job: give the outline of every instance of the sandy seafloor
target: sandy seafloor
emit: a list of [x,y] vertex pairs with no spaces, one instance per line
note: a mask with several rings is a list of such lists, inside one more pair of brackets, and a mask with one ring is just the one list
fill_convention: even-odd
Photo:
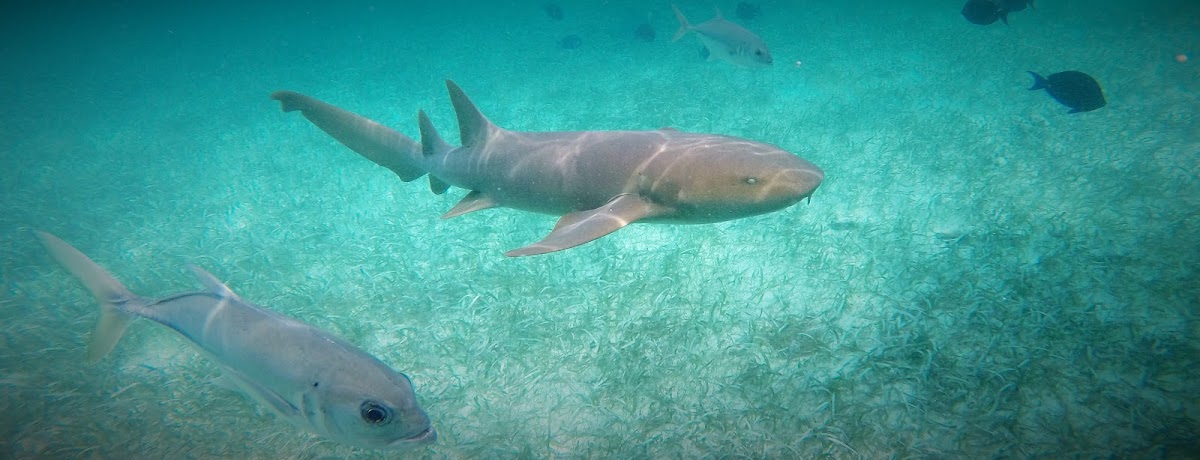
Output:
[[[550,20],[535,2],[449,2],[203,2],[44,2],[6,5],[0,23],[0,458],[1196,458],[1200,449],[1200,122],[1200,5],[1194,2],[1041,0],[1003,25],[975,26],[959,16],[960,1],[761,2],[762,17],[739,21],[769,42],[777,63],[755,70],[701,59],[695,37],[670,43],[676,24],[667,1],[562,2],[563,21]],[[654,129],[664,126],[739,136],[776,144],[820,165],[828,176],[811,201],[755,218],[702,226],[634,225],[585,246],[545,256],[507,260],[501,253],[542,238],[554,217],[503,209],[439,220],[464,192],[434,196],[424,182],[406,183],[333,141],[297,114],[285,114],[266,96],[278,88],[302,91],[417,136],[415,111],[424,108],[453,143],[457,132],[444,82],[455,79],[498,125],[517,130]],[[406,454],[350,448],[298,431],[238,394],[213,384],[218,369],[169,329],[137,321],[107,360],[85,365],[84,348],[98,309],[90,295],[39,247],[32,229],[51,231],[82,249],[141,295],[159,296],[199,287],[183,267],[192,262],[212,271],[242,297],[330,330],[410,375],[440,435],[436,445]],[[1030,92],[1028,71],[1080,70],[1098,78],[1109,106],[1074,116],[1042,92]],[[678,1],[695,23],[711,17],[712,2]],[[631,30],[647,18],[658,33],[654,42],[635,41]],[[583,46],[564,50],[557,42],[571,33]],[[720,1],[730,19],[735,2]]]

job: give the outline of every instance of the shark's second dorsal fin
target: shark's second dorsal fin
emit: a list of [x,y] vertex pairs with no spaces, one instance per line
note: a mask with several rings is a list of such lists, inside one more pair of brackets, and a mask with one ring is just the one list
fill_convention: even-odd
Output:
[[483,145],[491,134],[497,127],[485,117],[459,86],[450,80],[446,80],[446,84],[449,91],[452,103],[456,113],[460,131],[461,144],[465,148]]
[[447,153],[454,148],[442,138],[432,123],[428,116],[423,110],[418,110],[418,120],[420,132],[420,139],[423,155],[427,157]]
[[225,298],[240,299],[237,295],[223,283],[213,275],[197,265],[188,265],[189,269],[204,286],[207,290]]

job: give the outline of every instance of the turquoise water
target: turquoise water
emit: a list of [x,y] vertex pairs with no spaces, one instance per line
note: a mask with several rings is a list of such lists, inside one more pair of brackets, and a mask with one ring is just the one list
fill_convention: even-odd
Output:
[[[961,2],[761,2],[761,17],[738,20],[733,1],[717,5],[770,44],[776,65],[760,70],[703,60],[694,36],[670,43],[676,24],[667,1],[562,2],[563,20],[550,19],[536,2],[207,3],[192,7],[159,2],[53,2],[0,15],[0,197],[0,458],[321,458],[403,456],[445,458],[1095,458],[1189,458],[1200,452],[1200,283],[1196,269],[1200,254],[1200,4],[1045,0],[991,27],[969,24],[960,15]],[[634,225],[585,246],[544,256],[508,260],[500,254],[542,238],[555,218],[503,209],[438,220],[464,192],[433,196],[423,182],[403,183],[267,98],[279,88],[304,92],[416,136],[416,110],[425,109],[452,143],[458,131],[442,80],[459,82],[494,122],[513,130],[654,129],[664,126],[745,137],[778,145],[822,166],[828,177],[811,201],[759,217],[703,226]],[[435,446],[407,454],[352,449],[296,430],[236,393],[213,384],[218,369],[179,336],[146,320],[134,324],[112,355],[96,365],[84,364],[84,346],[98,310],[90,295],[39,247],[32,229],[53,232],[81,249],[140,294],[154,296],[199,288],[183,267],[190,262],[211,270],[244,298],[341,335],[410,376],[440,435]],[[1074,116],[1042,92],[1030,92],[1027,72],[1084,71],[1101,81],[1109,106]],[[712,2],[678,2],[694,23],[710,18]],[[658,31],[653,42],[635,40],[633,29],[646,20]],[[575,50],[558,46],[566,35],[580,36]]]

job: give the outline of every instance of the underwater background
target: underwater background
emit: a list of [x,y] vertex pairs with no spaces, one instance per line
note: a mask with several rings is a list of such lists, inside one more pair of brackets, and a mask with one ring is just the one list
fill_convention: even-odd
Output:
[[[963,20],[960,1],[755,2],[761,15],[742,19],[733,1],[715,1],[726,17],[763,37],[776,59],[768,69],[705,61],[695,36],[670,41],[678,25],[666,0],[559,1],[560,20],[536,1],[349,2],[30,2],[6,5],[0,19],[0,415],[0,458],[1198,458],[1200,432],[1200,2],[1043,0],[1002,22],[983,27]],[[775,144],[823,167],[827,179],[809,202],[755,218],[698,226],[634,225],[576,249],[512,260],[501,253],[539,240],[555,218],[502,208],[441,221],[464,191],[432,195],[424,181],[404,183],[268,98],[273,90],[298,90],[416,136],[418,108],[455,144],[457,127],[443,81],[455,79],[495,123],[517,131],[674,128],[739,136]],[[213,272],[243,298],[342,336],[410,377],[440,436],[435,445],[406,454],[350,448],[297,430],[239,394],[213,384],[219,370],[180,336],[147,320],[134,323],[113,354],[95,365],[84,363],[86,339],[99,312],[94,299],[37,243],[33,229],[55,232],[141,294],[156,297],[200,287],[183,267],[195,263]],[[1075,115],[1032,85],[1028,72],[1079,70],[1099,80],[1109,105]],[[712,18],[714,1],[677,1],[694,24]],[[652,40],[634,34],[644,22],[656,32]]]

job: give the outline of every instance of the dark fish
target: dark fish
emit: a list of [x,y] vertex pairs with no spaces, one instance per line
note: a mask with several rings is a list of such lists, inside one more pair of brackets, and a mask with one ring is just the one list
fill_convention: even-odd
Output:
[[1016,12],[1024,10],[1027,7],[1033,7],[1033,0],[999,0],[998,5],[1007,12]]
[[656,37],[656,30],[648,23],[642,23],[634,29],[634,34],[637,39],[646,42],[653,42]]
[[756,4],[745,2],[739,2],[736,6],[736,14],[738,18],[745,20],[751,20],[756,18],[761,15],[761,8]]
[[552,19],[557,21],[562,20],[564,16],[562,8],[558,5],[553,3],[546,3],[542,5],[543,11]]
[[1068,71],[1052,74],[1047,77],[1043,77],[1035,72],[1027,72],[1036,80],[1030,90],[1045,89],[1054,99],[1071,108],[1070,113],[1086,112],[1098,109],[1106,105],[1106,101],[1101,87],[1094,78],[1084,73],[1076,71]]
[[969,22],[980,25],[988,25],[1000,20],[1007,24],[1007,16],[1008,10],[1002,7],[993,0],[968,0],[961,12],[962,14]]
[[567,35],[560,40],[559,44],[561,48],[566,49],[575,49],[579,48],[582,44],[582,39],[577,35]]

